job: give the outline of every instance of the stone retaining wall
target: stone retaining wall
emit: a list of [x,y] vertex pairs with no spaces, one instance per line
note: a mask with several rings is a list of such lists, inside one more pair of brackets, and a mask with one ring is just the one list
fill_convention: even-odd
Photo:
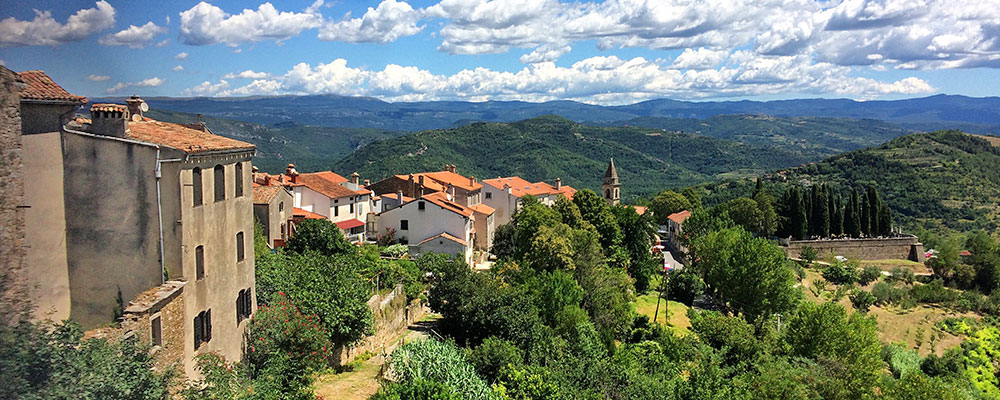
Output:
[[367,302],[369,308],[372,312],[374,321],[375,334],[364,338],[360,341],[348,346],[343,346],[334,353],[333,365],[343,365],[349,363],[357,356],[366,352],[378,353],[384,348],[392,348],[402,333],[403,335],[410,325],[420,320],[430,309],[418,298],[408,303],[402,285],[397,285],[393,291],[385,295],[373,295]]
[[802,248],[809,246],[816,250],[821,256],[829,254],[838,255],[854,259],[866,259],[870,260],[883,259],[904,259],[919,262],[924,262],[924,249],[918,238],[914,236],[900,236],[902,237],[882,238],[848,239],[824,240],[792,240],[782,244],[782,248],[788,257],[798,258]]

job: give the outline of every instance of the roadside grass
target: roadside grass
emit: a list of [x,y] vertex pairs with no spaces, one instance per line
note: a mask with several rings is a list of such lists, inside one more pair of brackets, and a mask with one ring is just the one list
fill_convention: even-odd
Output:
[[[689,307],[681,303],[674,301],[665,302],[661,300],[658,314],[656,322],[670,327],[679,335],[686,335],[690,333],[690,321],[686,314]],[[635,305],[637,313],[648,316],[651,322],[656,312],[657,296],[655,292],[638,296],[636,298]]]

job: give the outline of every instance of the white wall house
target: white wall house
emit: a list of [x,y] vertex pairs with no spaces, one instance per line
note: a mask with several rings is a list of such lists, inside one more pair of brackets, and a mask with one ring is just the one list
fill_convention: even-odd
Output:
[[292,191],[294,207],[323,216],[336,224],[351,242],[360,242],[365,240],[365,226],[369,213],[373,211],[372,192],[357,183],[357,175],[352,175],[353,182],[335,173],[328,171],[299,174],[290,163],[285,174],[272,177],[261,173],[262,179],[257,183],[264,185],[280,185],[288,187]]
[[473,244],[475,240],[475,212],[471,209],[451,201],[449,194],[438,192],[408,202],[400,206],[390,209],[379,214],[377,232],[384,232],[388,229],[394,230],[396,239],[409,245],[411,254],[430,252],[458,255],[471,265],[473,260]]
[[551,185],[544,182],[538,182],[532,183],[522,178],[516,177],[501,177],[483,180],[483,204],[495,209],[494,220],[494,225],[499,226],[510,222],[511,216],[520,206],[520,201],[523,196],[528,195],[535,196],[541,203],[551,206],[561,195],[571,199],[576,190],[570,186],[561,184],[561,179],[556,178],[556,185]]

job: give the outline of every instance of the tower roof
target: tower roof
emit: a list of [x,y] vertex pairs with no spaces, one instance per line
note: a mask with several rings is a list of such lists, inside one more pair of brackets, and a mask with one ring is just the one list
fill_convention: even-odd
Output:
[[607,184],[616,184],[619,180],[617,171],[614,162],[613,158],[611,158],[610,162],[606,171],[604,178],[604,182]]

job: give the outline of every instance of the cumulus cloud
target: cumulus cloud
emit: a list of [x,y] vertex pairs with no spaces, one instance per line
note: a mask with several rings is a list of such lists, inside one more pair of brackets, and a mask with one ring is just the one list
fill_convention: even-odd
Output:
[[178,60],[186,60],[189,55],[189,54],[185,52],[180,52],[182,53],[178,53],[174,58]]
[[412,8],[408,3],[394,0],[384,0],[375,8],[369,7],[362,17],[352,19],[349,14],[341,21],[327,23],[320,28],[318,38],[325,41],[340,41],[352,43],[371,42],[386,43],[395,41],[399,38],[414,35],[420,32],[423,27],[416,24],[421,16],[420,12]]
[[619,104],[662,97],[691,98],[731,97],[783,93],[835,94],[865,98],[888,94],[915,94],[932,92],[934,88],[920,79],[911,77],[894,82],[852,77],[848,67],[812,62],[808,56],[766,56],[747,50],[739,50],[729,55],[718,69],[678,69],[664,61],[641,58],[623,59],[613,56],[592,57],[577,62],[568,67],[560,67],[551,62],[534,63],[516,72],[498,71],[485,68],[466,69],[451,75],[436,74],[414,66],[388,65],[380,70],[349,66],[344,58],[314,65],[299,63],[283,74],[255,80],[249,85],[234,87],[225,78],[216,83],[206,82],[184,91],[184,95],[215,96],[273,95],[280,94],[334,94],[374,96],[393,101],[448,100],[512,100],[541,101],[564,99],[606,104]]
[[99,39],[99,44],[107,46],[128,46],[131,48],[137,49],[146,47],[155,36],[166,32],[167,28],[158,26],[151,21],[140,27],[131,24],[127,29],[103,37]]
[[185,68],[181,65],[177,65],[170,70],[177,72],[182,72],[184,69]]
[[115,9],[108,3],[102,0],[97,2],[94,8],[82,9],[71,15],[64,24],[56,21],[48,10],[43,11],[35,9],[35,18],[29,21],[10,17],[0,21],[0,47],[19,46],[46,45],[50,46],[70,42],[83,40],[92,34],[111,27],[115,21]]
[[270,2],[261,4],[256,10],[245,9],[239,14],[231,15],[219,7],[205,2],[200,2],[193,7],[180,13],[180,28],[182,43],[190,45],[208,45],[220,43],[232,46],[242,43],[269,40],[281,41],[300,34],[304,30],[319,27],[323,22],[323,16],[316,10],[323,3],[319,0],[303,12],[278,11]]
[[85,80],[93,82],[102,82],[110,80],[110,76],[103,75],[89,74],[85,79]]
[[252,70],[247,70],[237,73],[230,73],[223,76],[223,79],[260,79],[267,78],[270,74],[263,72],[256,72]]
[[165,80],[157,77],[153,77],[141,81],[135,82],[120,82],[112,87],[107,89],[106,92],[108,94],[113,94],[117,93],[126,88],[135,87],[157,87],[161,85],[166,82]]
[[723,50],[714,50],[703,48],[694,49],[688,48],[683,51],[674,61],[671,67],[678,69],[713,69],[725,60],[730,52]]

